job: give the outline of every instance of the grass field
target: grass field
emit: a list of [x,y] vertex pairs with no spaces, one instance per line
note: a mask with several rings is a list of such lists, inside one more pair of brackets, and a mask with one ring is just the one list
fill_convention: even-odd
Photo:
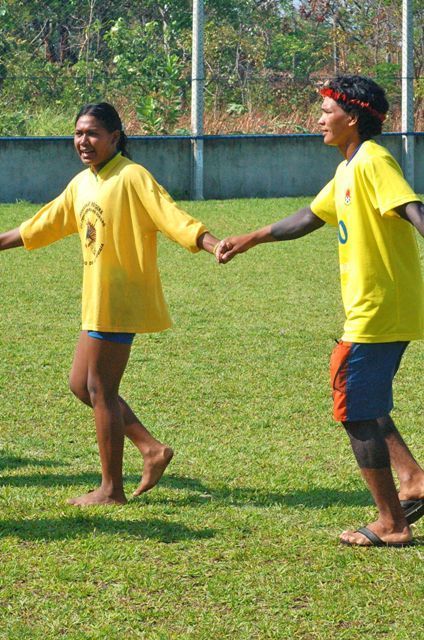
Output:
[[[136,640],[263,640],[267,639],[332,640],[418,640],[424,638],[424,520],[414,528],[419,545],[408,549],[349,549],[338,544],[339,531],[368,523],[376,512],[353,461],[345,433],[332,421],[327,362],[336,337],[340,336],[343,320],[338,281],[337,246],[334,229],[325,227],[303,240],[260,247],[226,266],[216,265],[209,254],[191,255],[163,238],[159,250],[164,289],[176,324],[171,332],[137,337],[121,391],[153,432],[176,450],[176,456],[159,487],[122,507],[79,509],[66,505],[66,499],[98,485],[99,465],[92,415],[68,391],[67,378],[79,329],[81,266],[79,242],[75,236],[32,254],[21,249],[0,254],[1,305],[0,322],[0,640]],[[267,224],[307,202],[300,199],[184,203],[185,207],[221,236]],[[424,463],[422,366],[423,344],[411,344],[396,381],[394,419],[420,460]],[[33,204],[0,205],[0,230],[11,228],[37,210]],[[130,496],[142,472],[136,449],[125,446],[125,488]]]

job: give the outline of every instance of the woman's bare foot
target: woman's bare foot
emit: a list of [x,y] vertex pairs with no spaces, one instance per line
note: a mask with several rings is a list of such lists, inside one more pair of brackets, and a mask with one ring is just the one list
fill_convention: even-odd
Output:
[[123,491],[115,492],[110,494],[106,492],[100,487],[81,496],[67,500],[68,504],[79,506],[125,504],[127,500]]
[[158,483],[171,460],[173,456],[173,451],[170,447],[162,446],[147,454],[144,454],[144,465],[142,478],[140,483],[136,490],[134,491],[133,496],[137,496],[151,489]]
[[377,540],[373,542],[372,540],[358,530],[359,531],[352,531],[348,530],[343,532],[340,536],[340,541],[344,544],[352,546],[365,546],[400,545],[410,543],[412,539],[411,531],[408,526],[390,529],[383,526],[381,522],[377,521],[363,528],[365,531],[375,535],[381,543],[380,545]]

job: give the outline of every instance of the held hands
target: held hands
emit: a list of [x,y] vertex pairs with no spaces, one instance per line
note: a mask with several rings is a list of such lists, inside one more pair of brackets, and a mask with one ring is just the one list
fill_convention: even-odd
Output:
[[237,236],[232,236],[218,241],[208,250],[214,254],[218,262],[224,264],[233,259],[236,254],[245,252],[259,243],[264,241],[261,235],[261,231],[254,231],[250,233]]
[[243,235],[229,237],[220,241],[214,252],[218,262],[225,264],[234,258],[236,254],[245,252],[249,249],[254,246],[254,243],[251,234],[245,234]]

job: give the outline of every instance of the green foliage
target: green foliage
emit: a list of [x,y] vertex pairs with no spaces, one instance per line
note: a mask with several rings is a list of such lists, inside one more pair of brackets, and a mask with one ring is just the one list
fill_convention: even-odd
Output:
[[372,69],[371,72],[376,81],[381,84],[385,88],[388,95],[392,98],[396,96],[399,100],[401,93],[398,79],[401,75],[401,65],[387,62],[376,64]]
[[[186,115],[190,101],[190,83],[192,3],[188,0],[144,0],[140,3],[129,0],[74,0],[40,3],[33,0],[0,0],[0,76],[1,114],[8,114],[9,133],[32,128],[32,113],[41,111],[56,112],[53,121],[66,120],[71,123],[80,103],[101,99],[112,101],[128,115],[135,133],[170,133],[188,126]],[[345,0],[341,2],[273,0],[205,0],[205,64],[207,112],[233,118],[262,112],[262,121],[279,115],[288,119],[290,110],[303,113],[305,121],[311,102],[311,91],[316,81],[325,79],[334,72],[370,72],[387,87],[390,98],[398,102],[400,91],[399,67],[402,18],[399,1]],[[415,0],[415,75],[419,92],[423,69],[423,2]],[[26,126],[19,125],[16,113],[25,113]],[[422,101],[417,99],[417,115],[419,119]],[[235,112],[231,105],[240,105],[240,113]]]
[[25,113],[20,112],[10,113],[0,113],[0,136],[23,136],[27,135],[26,118]]
[[227,107],[227,112],[231,115],[241,115],[245,113],[246,113],[246,108],[244,105],[236,103],[229,103]]
[[327,35],[324,29],[318,29],[314,28],[314,37],[312,37],[312,27],[307,23],[298,26],[290,32],[276,34],[271,43],[267,64],[269,68],[289,73],[293,79],[307,79],[311,73],[318,71],[326,64],[325,47]]
[[416,98],[422,101],[424,100],[424,78],[419,78],[415,83],[415,87],[414,87]]
[[170,53],[173,49],[171,25],[165,28],[157,20],[129,27],[123,19],[119,18],[111,28],[106,38],[112,55],[113,73],[113,86],[125,91],[135,106],[136,113],[148,133],[162,133],[172,128],[177,121],[181,108],[183,90],[187,82],[183,75],[183,63],[175,53]]

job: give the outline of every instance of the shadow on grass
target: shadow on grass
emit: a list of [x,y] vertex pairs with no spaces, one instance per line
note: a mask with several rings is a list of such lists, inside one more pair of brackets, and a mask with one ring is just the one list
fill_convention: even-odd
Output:
[[424,546],[424,537],[420,536],[416,537],[414,537],[413,544],[412,546],[414,547],[417,546]]
[[19,456],[5,455],[0,455],[0,470],[7,469],[14,469],[23,467],[34,466],[47,467],[68,466],[68,463],[64,463],[60,461],[56,461],[23,457]]
[[[301,506],[318,509],[325,508],[339,504],[350,506],[366,506],[372,504],[371,498],[367,490],[340,490],[324,487],[315,486],[304,490],[295,490],[288,493],[278,492],[272,492],[252,487],[233,488],[223,487],[209,487],[197,479],[187,478],[174,475],[168,475],[161,479],[161,486],[192,492],[177,498],[169,497],[161,497],[160,499],[169,504],[181,505],[204,504],[207,499],[228,504],[243,506],[249,504],[259,507],[265,507],[282,505],[292,507],[297,507]],[[156,503],[159,497],[154,497]]]
[[[42,472],[30,474],[0,477],[0,486],[19,487],[53,487],[76,486],[82,485],[87,487],[87,489],[93,489],[99,486],[101,478],[100,473],[64,474],[43,473]],[[135,483],[139,482],[140,476],[126,476],[126,481]]]
[[199,530],[191,529],[181,524],[173,522],[167,522],[157,519],[133,521],[129,520],[117,520],[101,516],[86,516],[78,514],[74,517],[43,518],[27,520],[21,519],[0,521],[0,537],[13,536],[26,541],[48,541],[72,539],[89,536],[114,535],[118,534],[123,542],[128,538],[142,540],[150,539],[164,543],[172,543],[187,540],[193,540],[208,539],[214,537],[215,531],[209,527]]
[[[366,506],[371,504],[371,498],[366,490],[340,490],[316,486],[303,490],[295,490],[288,493],[276,492],[271,492],[253,487],[231,488],[225,486],[217,487],[210,487],[198,479],[174,475],[165,475],[158,486],[181,491],[180,495],[164,495],[155,491],[142,496],[139,500],[145,500],[148,495],[149,502],[162,503],[175,506],[189,506],[202,505],[212,500],[216,504],[240,506],[250,505],[258,507],[266,507],[282,505],[292,507],[302,506],[308,508],[317,509],[326,508],[336,504],[341,504],[349,506]],[[9,476],[0,479],[0,486],[24,487],[28,486],[47,487],[84,486],[88,490],[97,487],[100,482],[100,475],[95,473],[67,474],[40,473],[38,474]],[[125,475],[125,482],[136,486],[140,480],[140,475]]]

